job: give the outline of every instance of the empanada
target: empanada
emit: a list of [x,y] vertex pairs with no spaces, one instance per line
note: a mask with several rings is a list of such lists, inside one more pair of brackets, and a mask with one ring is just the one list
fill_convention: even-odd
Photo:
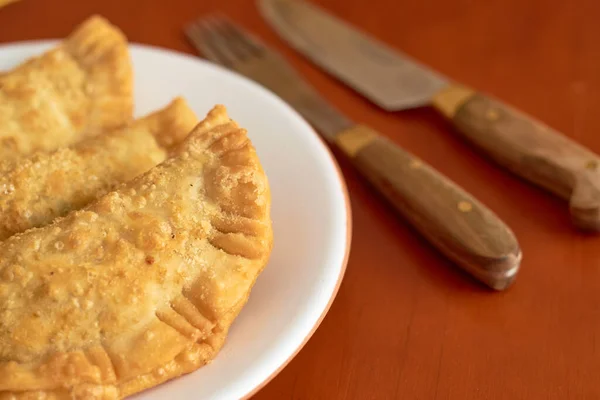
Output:
[[229,327],[246,302],[253,284],[267,262],[272,246],[272,230],[270,218],[270,193],[267,178],[246,132],[229,119],[223,106],[217,106],[166,161],[81,210],[73,212],[49,225],[17,234],[0,244],[0,396],[45,395],[44,399],[110,399],[124,397],[198,368],[213,359],[223,344]]
[[84,137],[94,135],[104,130],[119,127],[131,120],[133,105],[133,87],[132,68],[125,36],[116,28],[100,17],[95,16],[87,20],[56,48],[38,57],[29,60],[12,70],[0,75],[0,160],[14,159],[38,150],[49,151],[72,144]]
[[130,180],[163,161],[169,148],[183,139],[198,122],[197,117],[182,98],[177,98],[169,106],[146,117],[135,121],[127,126],[109,133],[86,139],[69,148],[63,148],[50,153],[40,152],[13,162],[0,163],[0,240],[30,228],[46,225],[57,217],[65,215],[70,211],[82,208],[100,195],[112,190],[120,183]]

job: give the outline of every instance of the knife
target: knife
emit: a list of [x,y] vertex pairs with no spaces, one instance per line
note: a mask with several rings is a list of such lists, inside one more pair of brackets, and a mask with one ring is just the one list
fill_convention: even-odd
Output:
[[385,110],[396,111],[430,105],[449,120],[464,138],[505,168],[568,201],[573,223],[581,229],[600,232],[600,157],[576,142],[529,116],[491,97],[459,84],[455,83],[406,55],[391,48],[311,4],[300,0],[260,0],[260,8],[264,17],[289,44],[313,62]]

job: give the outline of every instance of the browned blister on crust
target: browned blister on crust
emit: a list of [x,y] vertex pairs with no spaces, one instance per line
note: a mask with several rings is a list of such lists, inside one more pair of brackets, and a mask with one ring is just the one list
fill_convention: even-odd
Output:
[[120,184],[130,180],[163,161],[171,146],[181,141],[199,121],[183,98],[176,98],[165,108],[133,122],[127,126],[99,136],[83,140],[72,147],[64,148],[49,153],[39,152],[12,162],[0,163],[0,240],[30,228],[44,226],[56,218],[83,207],[98,197],[114,189]]
[[269,185],[255,151],[244,130],[228,118],[224,107],[218,105],[166,161],[79,211],[75,211],[49,225],[15,235],[0,244],[0,397],[14,395],[19,399],[41,393],[49,398],[106,399],[122,398],[201,367],[215,357],[225,340],[229,327],[246,302],[254,282],[266,264],[272,248]]
[[94,16],[84,22],[66,39],[58,46],[38,57],[29,60],[12,70],[0,75],[0,160],[13,160],[36,151],[49,151],[72,144],[87,136],[93,136],[105,130],[120,127],[131,120],[133,105],[133,73],[125,36],[116,28],[100,17]]

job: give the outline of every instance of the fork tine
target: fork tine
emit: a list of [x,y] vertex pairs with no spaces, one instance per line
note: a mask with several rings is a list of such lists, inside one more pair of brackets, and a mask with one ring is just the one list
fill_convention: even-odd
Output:
[[261,42],[249,33],[245,31],[227,17],[222,17],[219,21],[221,30],[232,42],[236,44],[237,49],[247,55],[256,55],[262,53],[266,47]]
[[199,25],[195,21],[186,26],[184,31],[188,39],[197,50],[206,58],[212,61],[217,63],[221,63],[220,59],[219,54],[214,51],[211,46],[208,45],[204,39],[203,33]]
[[204,19],[201,23],[207,36],[212,42],[214,49],[221,54],[228,64],[229,66],[233,66],[240,58],[231,42],[223,32],[220,26],[220,18],[217,16],[212,16]]
[[223,58],[219,52],[213,47],[212,43],[208,38],[204,31],[203,27],[200,24],[200,20],[195,22],[191,23],[185,28],[186,35],[196,49],[206,58],[216,63],[221,64],[224,62]]
[[186,31],[192,42],[205,57],[214,62],[230,67],[234,64],[238,57],[232,52],[231,48],[228,44],[227,40],[218,30],[213,18],[209,17],[195,22],[190,25]]

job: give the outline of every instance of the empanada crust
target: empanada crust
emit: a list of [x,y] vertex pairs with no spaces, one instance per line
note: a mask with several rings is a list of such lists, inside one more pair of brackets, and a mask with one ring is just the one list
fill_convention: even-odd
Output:
[[4,240],[14,234],[30,228],[44,226],[56,218],[83,207],[101,195],[115,189],[118,184],[128,181],[164,161],[170,148],[181,141],[192,129],[198,123],[198,119],[183,98],[176,98],[167,107],[135,121],[123,128],[101,135],[83,140],[71,147],[59,149],[53,152],[39,152],[12,162],[0,162],[0,240]]
[[228,118],[224,107],[218,105],[166,161],[82,210],[71,213],[47,226],[15,235],[0,245],[0,397],[13,395],[20,399],[43,394],[44,398],[111,399],[124,397],[198,368],[211,360],[222,346],[229,327],[245,303],[256,279],[266,264],[272,248],[272,235],[268,181],[245,131]]
[[40,56],[29,60],[12,70],[0,75],[0,160],[12,160],[37,151],[49,151],[72,144],[87,136],[93,136],[105,130],[119,127],[131,120],[133,105],[133,73],[125,35],[101,17],[93,16],[77,27],[72,34],[57,47]]

